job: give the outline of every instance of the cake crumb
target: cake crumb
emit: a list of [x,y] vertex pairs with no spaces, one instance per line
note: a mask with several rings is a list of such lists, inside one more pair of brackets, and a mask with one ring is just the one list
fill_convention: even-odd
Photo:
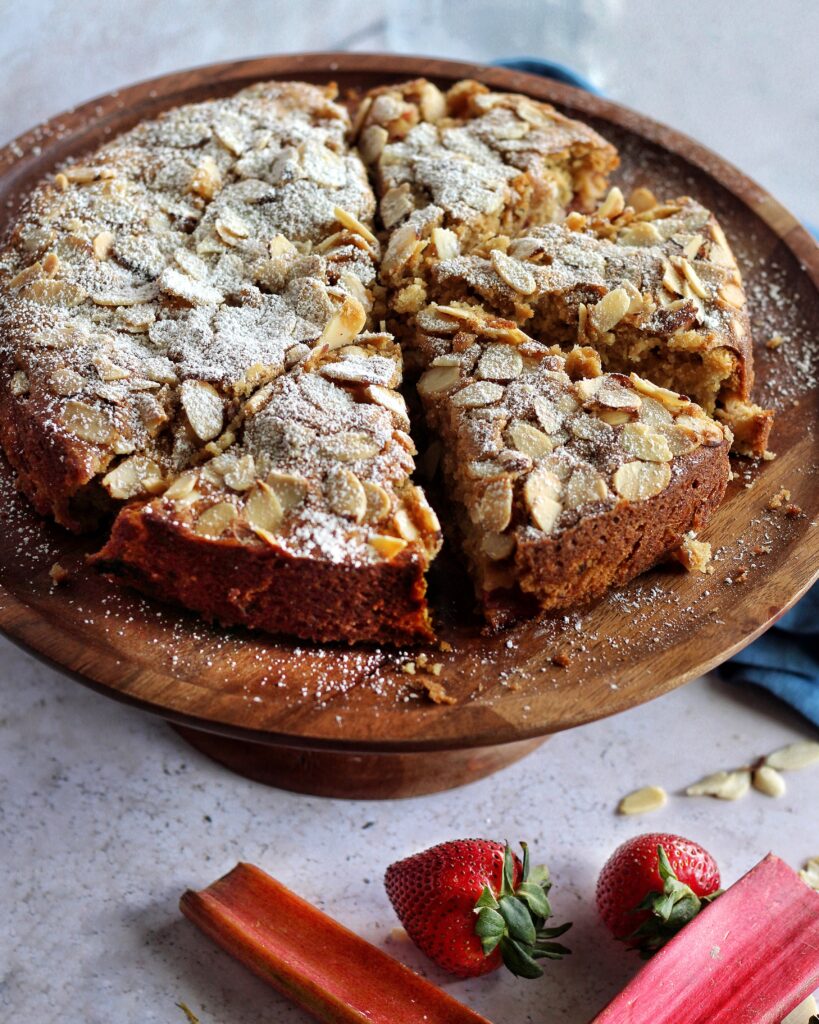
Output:
[[403,663],[401,667],[402,672],[409,675],[416,675],[416,661],[408,661]]
[[451,644],[447,641],[441,640],[438,645],[441,652],[447,653],[452,652],[453,648]]
[[785,514],[790,518],[798,518],[803,515],[803,511],[801,507],[794,503],[789,503],[785,510]]
[[552,656],[551,662],[557,667],[564,668],[569,666],[571,660],[569,655],[565,652],[559,652]]
[[782,487],[777,493],[770,498],[767,505],[768,510],[774,511],[780,509],[791,497],[791,492],[786,488]]
[[54,562],[49,571],[49,575],[55,585],[60,585],[69,579],[70,573],[60,562]]
[[780,335],[776,334],[769,338],[765,343],[766,348],[772,351],[776,350],[782,346],[784,339]]
[[682,565],[689,572],[699,572],[707,574],[713,573],[714,569],[710,564],[712,556],[711,543],[697,540],[695,531],[689,531],[684,537],[681,545],[672,553],[672,557]]
[[444,685],[432,678],[424,677],[421,681],[430,699],[437,704],[447,704],[452,705],[457,703],[456,698],[449,694]]

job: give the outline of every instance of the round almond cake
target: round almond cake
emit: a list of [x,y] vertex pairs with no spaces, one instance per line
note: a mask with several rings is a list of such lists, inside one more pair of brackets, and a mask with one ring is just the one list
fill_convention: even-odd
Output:
[[215,620],[314,640],[403,644],[434,640],[435,615],[426,600],[427,571],[444,541],[457,547],[475,583],[476,603],[492,629],[524,616],[584,605],[670,556],[695,569],[706,563],[709,546],[695,537],[725,494],[730,454],[764,456],[773,414],[752,403],[753,349],[740,272],[720,224],[695,198],[658,198],[643,187],[626,196],[610,182],[618,152],[591,128],[523,95],[497,93],[472,80],[443,91],[422,79],[337,99],[336,90],[295,82],[261,82],[231,97],[168,110],[60,170],[34,190],[0,252],[0,441],[20,487],[38,511],[75,532],[105,530],[106,542],[90,560],[111,577]]

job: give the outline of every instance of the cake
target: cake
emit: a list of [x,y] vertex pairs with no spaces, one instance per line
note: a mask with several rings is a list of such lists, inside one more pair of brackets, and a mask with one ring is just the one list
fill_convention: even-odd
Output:
[[59,171],[32,193],[0,254],[0,440],[20,486],[38,511],[76,532],[105,528],[109,537],[91,561],[110,576],[212,619],[320,641],[412,643],[434,638],[425,575],[443,540],[439,519],[415,478],[416,438],[433,436],[441,458],[446,532],[462,549],[489,624],[588,602],[668,556],[707,520],[726,488],[729,446],[757,455],[765,449],[771,415],[751,403],[752,348],[739,271],[716,219],[693,200],[625,202],[607,180],[619,161],[615,149],[590,128],[524,96],[492,92],[474,81],[459,82],[446,93],[420,79],[338,101],[334,90],[295,82],[257,84],[229,98],[180,107],[141,124]]

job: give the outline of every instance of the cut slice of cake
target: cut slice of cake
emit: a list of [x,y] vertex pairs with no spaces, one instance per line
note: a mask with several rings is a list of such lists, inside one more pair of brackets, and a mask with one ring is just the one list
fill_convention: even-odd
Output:
[[94,560],[105,571],[165,600],[174,600],[224,624],[240,624],[322,641],[374,641],[398,644],[433,639],[425,598],[425,570],[441,545],[440,527],[421,490],[410,481],[415,451],[403,398],[396,390],[401,378],[401,352],[388,335],[361,334],[353,345],[319,346],[287,374],[268,384],[245,404],[236,438],[224,451],[178,477],[159,498],[131,503],[120,512],[108,542]]
[[382,280],[394,290],[390,311],[399,314],[419,309],[424,304],[428,262],[470,251],[499,234],[514,235],[529,226],[564,218],[568,206],[589,209],[607,188],[607,174],[619,163],[615,149],[586,125],[563,116],[551,106],[520,95],[491,92],[479,83],[467,80],[455,84],[444,95],[430,82],[420,80],[374,90],[361,100],[355,120],[359,151],[374,173],[381,222],[390,235],[381,270]]
[[242,399],[284,370],[303,346],[313,344],[340,316],[360,331],[372,306],[378,244],[369,227],[376,205],[361,159],[346,145],[349,117],[324,89],[298,83],[270,83],[252,87],[232,98],[177,108],[114,139],[84,161],[67,167],[33,193],[0,259],[0,435],[20,484],[37,509],[76,531],[94,525],[115,499],[162,489],[164,477],[179,470],[233,418]]
[[417,385],[431,431],[441,442],[441,466],[446,490],[454,504],[463,547],[488,621],[498,626],[521,609],[521,597],[547,612],[583,605],[650,568],[678,548],[687,532],[701,528],[722,499],[729,477],[730,431],[688,399],[634,375],[600,374],[595,351],[578,348],[565,358],[525,335],[517,325],[472,306],[430,308],[418,345],[428,365]]
[[524,327],[536,336],[566,346],[591,345],[599,352],[604,370],[623,373],[636,372],[658,384],[688,395],[732,428],[735,451],[759,456],[765,452],[773,414],[752,404],[753,356],[751,333],[740,272],[724,234],[714,215],[688,196],[659,204],[643,189],[629,206],[616,188],[593,217],[571,213],[563,223],[538,226],[513,238],[497,237],[480,253],[439,261],[432,269],[431,295],[440,303],[475,301]]

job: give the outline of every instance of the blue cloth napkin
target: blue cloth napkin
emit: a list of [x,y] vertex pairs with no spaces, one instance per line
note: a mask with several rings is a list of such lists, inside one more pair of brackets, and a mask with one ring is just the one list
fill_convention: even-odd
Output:
[[[765,688],[792,706],[819,727],[819,583],[791,611],[761,637],[719,668],[720,676],[732,682],[754,684]],[[496,61],[500,66],[541,75],[600,94],[594,86],[568,67],[529,57]],[[817,230],[812,228],[813,233],[819,238]]]

